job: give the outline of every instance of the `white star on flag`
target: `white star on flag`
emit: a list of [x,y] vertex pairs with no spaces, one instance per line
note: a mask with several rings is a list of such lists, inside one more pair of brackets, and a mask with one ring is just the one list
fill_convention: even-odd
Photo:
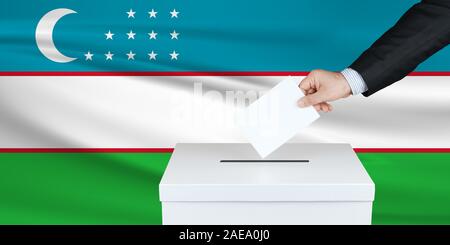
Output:
[[177,60],[177,59],[179,55],[180,54],[175,52],[177,51],[173,51],[171,54],[170,52],[171,60],[175,60],[173,59]]
[[92,57],[95,55],[89,52],[91,51],[89,51],[85,54],[83,55],[87,58],[84,60],[91,60],[92,62]]
[[106,58],[106,60],[112,60],[114,55],[115,54],[112,54],[109,50],[107,54],[105,54]]
[[131,29],[129,33],[127,33],[128,37],[128,39],[133,39],[134,41],[136,33],[133,33],[133,31]]
[[136,12],[135,12],[131,9],[127,12],[126,13],[128,14],[128,18],[135,18],[135,16],[134,16]]
[[171,18],[178,18],[178,14],[181,13],[175,10],[177,9],[173,9],[170,13],[171,14]]
[[128,56],[128,60],[131,60],[129,59],[134,60],[134,56],[137,55],[130,50],[130,52],[126,54]]
[[150,39],[156,39],[156,37],[158,33],[157,33],[152,30],[152,32],[150,33],[148,33]]
[[111,33],[110,29],[108,32],[109,33],[105,33],[106,37],[106,40],[110,39],[113,40],[113,37],[114,33]]
[[152,50],[151,53],[148,53],[150,61],[151,60],[156,60],[156,56],[159,55]]
[[149,13],[148,11],[149,17],[150,18],[156,18],[156,16],[158,12],[156,12],[153,8]]
[[[170,40],[179,40],[181,34],[174,29],[173,28],[173,32],[169,32],[170,36]],[[137,33],[130,29],[126,34],[128,40],[135,40]],[[170,60],[178,60],[179,55],[181,54],[174,50],[169,53]],[[170,14],[170,18],[179,18],[180,13],[177,9],[173,8],[173,10],[169,12]],[[157,18],[158,12],[153,8],[147,12],[150,19],[153,18]],[[148,54],[149,60],[157,60],[158,53],[152,50]],[[138,55],[131,50],[126,54],[128,60],[135,60],[135,56]],[[88,60],[92,61],[94,54],[89,51],[83,54],[85,56],[85,60],[88,61]],[[106,36],[106,40],[113,40],[115,34],[108,30],[108,32],[103,34]],[[158,33],[152,30],[148,34],[150,40],[154,39],[154,40],[158,39],[157,37]],[[129,18],[135,18],[136,11],[131,8],[126,13]],[[104,54],[106,60],[113,60],[114,54],[110,51]],[[166,39],[165,34],[163,34],[163,39]]]
[[171,34],[170,32],[171,38],[172,39],[177,39],[178,41],[178,35],[181,33],[178,33],[174,30]]

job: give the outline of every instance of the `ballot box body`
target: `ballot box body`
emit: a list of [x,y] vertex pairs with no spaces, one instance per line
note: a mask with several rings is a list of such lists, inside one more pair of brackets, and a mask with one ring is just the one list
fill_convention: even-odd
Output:
[[261,159],[250,144],[177,144],[159,186],[162,206],[163,225],[230,224],[254,224],[258,225],[271,224],[371,224],[372,204],[374,198],[375,186],[349,144],[286,144],[266,158]]

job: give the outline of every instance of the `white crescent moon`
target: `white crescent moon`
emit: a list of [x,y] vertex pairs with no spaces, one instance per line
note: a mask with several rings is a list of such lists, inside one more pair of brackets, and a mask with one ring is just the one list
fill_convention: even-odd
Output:
[[56,24],[60,19],[66,15],[71,14],[76,12],[70,9],[63,8],[59,8],[51,11],[44,15],[40,20],[36,28],[36,32],[35,36],[37,45],[42,54],[49,59],[55,62],[66,63],[75,60],[76,58],[67,57],[58,51],[53,41],[53,30]]

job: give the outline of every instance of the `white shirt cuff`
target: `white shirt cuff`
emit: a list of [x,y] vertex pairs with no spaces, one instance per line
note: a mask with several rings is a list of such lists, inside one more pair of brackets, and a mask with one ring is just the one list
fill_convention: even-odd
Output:
[[353,95],[357,95],[366,92],[368,89],[367,85],[361,75],[356,71],[351,68],[347,68],[340,72],[346,79],[348,83],[351,88],[352,92]]

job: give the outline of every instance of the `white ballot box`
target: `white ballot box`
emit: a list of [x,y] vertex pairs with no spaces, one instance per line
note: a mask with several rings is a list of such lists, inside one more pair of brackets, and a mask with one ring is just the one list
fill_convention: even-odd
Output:
[[374,184],[349,144],[298,144],[285,144],[268,157],[262,160],[250,144],[177,144],[159,186],[164,225],[224,224],[259,224],[371,224],[372,206],[375,189]]

